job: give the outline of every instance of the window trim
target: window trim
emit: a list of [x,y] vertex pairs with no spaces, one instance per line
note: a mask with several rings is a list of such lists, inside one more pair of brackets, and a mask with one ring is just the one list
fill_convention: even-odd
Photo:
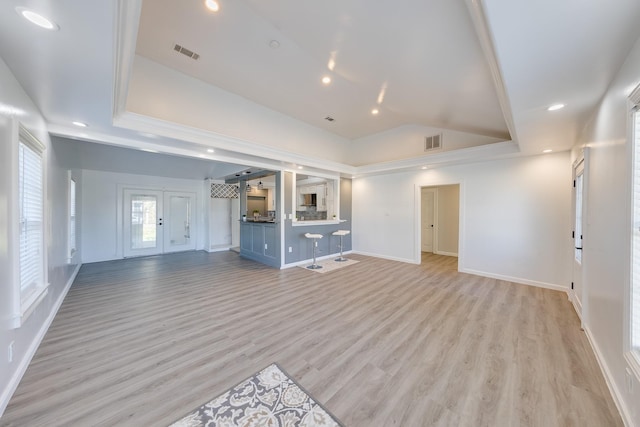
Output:
[[630,169],[629,167],[629,223],[629,239],[628,243],[629,253],[629,264],[627,285],[625,291],[625,298],[628,304],[625,304],[624,347],[624,357],[629,367],[638,381],[640,381],[640,346],[633,348],[633,322],[635,316],[640,316],[640,312],[634,314],[633,299],[633,294],[634,282],[633,278],[634,260],[634,253],[635,205],[634,201],[635,179],[635,161],[637,156],[640,156],[640,150],[636,151],[636,138],[640,138],[640,129],[636,126],[637,120],[640,120],[640,84],[634,90],[628,97],[629,114],[628,117],[629,121],[628,128]]
[[20,200],[19,175],[20,171],[19,158],[19,148],[21,143],[35,152],[41,157],[42,193],[42,282],[27,294],[23,295],[20,278],[20,237],[19,226],[12,227],[13,231],[11,235],[13,251],[12,273],[13,293],[13,306],[12,325],[15,329],[21,327],[48,293],[48,240],[48,231],[47,186],[46,159],[45,152],[46,146],[40,141],[19,122],[14,121],[12,136],[12,162],[15,166],[10,179],[13,181],[12,212],[12,223],[17,224],[20,220],[20,214],[19,210]]
[[72,264],[74,256],[77,252],[77,180],[73,177],[71,169],[68,172],[68,197],[67,202],[68,211],[67,220],[68,224],[67,243],[67,257],[68,263]]

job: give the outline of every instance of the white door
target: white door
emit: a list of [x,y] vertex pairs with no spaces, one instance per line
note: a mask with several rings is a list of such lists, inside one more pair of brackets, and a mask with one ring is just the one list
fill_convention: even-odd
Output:
[[574,246],[573,253],[573,267],[572,286],[573,290],[572,295],[574,305],[579,315],[584,319],[585,310],[583,297],[584,293],[583,266],[584,261],[583,256],[583,230],[585,222],[585,202],[584,198],[585,192],[585,161],[584,157],[580,157],[573,165],[574,184],[573,195],[574,218],[572,236]]
[[195,236],[192,236],[192,230],[193,210],[195,206],[196,193],[172,192],[164,192],[163,196],[164,208],[163,234],[164,238],[164,253],[191,250],[195,250]]
[[123,251],[125,257],[152,255],[162,253],[163,249],[162,230],[162,203],[163,193],[160,191],[124,189],[124,244]]
[[426,189],[426,188],[421,190],[421,250],[424,252],[434,252],[434,232],[435,210],[435,201],[436,189]]
[[147,256],[170,252],[189,250],[195,249],[195,240],[192,236],[193,231],[193,208],[195,204],[195,193],[162,192],[157,190],[137,189],[124,189],[123,194],[124,218],[123,222],[124,228],[123,251],[124,257]]

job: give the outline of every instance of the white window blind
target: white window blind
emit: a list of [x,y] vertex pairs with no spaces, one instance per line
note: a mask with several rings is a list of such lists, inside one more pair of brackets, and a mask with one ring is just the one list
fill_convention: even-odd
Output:
[[69,238],[68,236],[69,244],[69,258],[73,257],[73,256],[76,251],[76,184],[75,180],[71,179],[69,181]]
[[41,153],[20,140],[19,145],[19,268],[21,299],[26,300],[44,284],[44,261],[43,186],[43,169]]
[[634,350],[640,351],[640,113],[636,111],[633,115],[634,125],[633,186],[633,219],[632,242],[632,264],[631,297],[632,301],[631,310],[631,332],[632,336],[631,345]]

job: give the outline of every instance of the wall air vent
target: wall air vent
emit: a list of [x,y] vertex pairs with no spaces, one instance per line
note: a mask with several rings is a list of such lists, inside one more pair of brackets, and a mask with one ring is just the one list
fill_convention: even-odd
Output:
[[200,56],[200,55],[190,50],[185,48],[179,44],[175,44],[174,49],[175,51],[180,53],[194,60],[198,60]]
[[424,151],[430,151],[440,149],[442,148],[442,133],[431,136],[429,136],[425,138],[425,142]]

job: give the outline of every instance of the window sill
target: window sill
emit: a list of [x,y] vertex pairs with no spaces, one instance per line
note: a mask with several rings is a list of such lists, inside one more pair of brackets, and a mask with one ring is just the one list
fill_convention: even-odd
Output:
[[33,312],[35,311],[35,309],[48,293],[49,284],[46,284],[32,291],[26,299],[21,302],[21,306],[20,315],[16,315],[14,318],[14,328],[18,328],[22,326]]

